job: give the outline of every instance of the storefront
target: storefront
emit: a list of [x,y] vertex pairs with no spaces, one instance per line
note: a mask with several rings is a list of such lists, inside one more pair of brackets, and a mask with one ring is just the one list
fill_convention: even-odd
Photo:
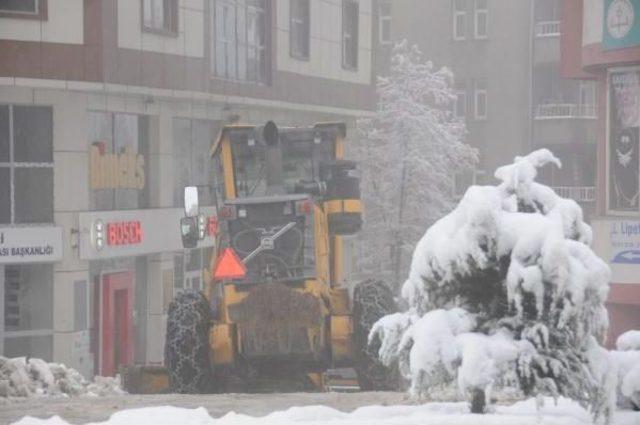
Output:
[[[94,371],[102,375],[113,375],[121,364],[146,363],[147,346],[152,338],[162,338],[162,336],[148,334],[149,302],[152,292],[171,297],[173,292],[172,287],[167,288],[162,280],[155,281],[153,276],[163,276],[162,270],[153,270],[162,266],[154,260],[154,255],[179,251],[182,258],[198,258],[190,266],[182,264],[174,270],[175,279],[180,278],[182,287],[185,281],[194,289],[201,289],[208,262],[202,260],[204,251],[212,252],[216,237],[208,234],[199,245],[201,249],[183,251],[178,222],[185,212],[180,208],[125,210],[79,213],[79,250],[80,258],[89,262],[89,277],[91,284],[91,318],[92,338],[91,351],[94,357]],[[200,212],[208,218],[215,215],[214,207],[203,207]],[[192,274],[186,280],[185,271]]]

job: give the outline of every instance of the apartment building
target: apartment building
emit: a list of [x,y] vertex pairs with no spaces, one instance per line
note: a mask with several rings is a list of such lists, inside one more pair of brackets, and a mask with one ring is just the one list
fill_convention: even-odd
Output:
[[597,111],[598,121],[595,136],[597,140],[597,206],[593,222],[594,234],[594,248],[598,255],[609,263],[612,273],[608,304],[611,323],[609,345],[613,345],[618,335],[630,329],[640,329],[640,205],[638,196],[640,185],[639,135],[640,117],[640,0],[563,0],[562,72],[567,78],[595,81],[597,89]]
[[373,106],[372,0],[0,0],[0,354],[7,356],[35,356],[73,366],[86,375],[112,375],[122,363],[162,364],[166,311],[175,292],[187,288],[202,288],[215,238],[209,234],[196,250],[182,250],[178,225],[183,185],[198,185],[203,212],[214,220],[216,199],[212,179],[216,173],[207,153],[221,125],[234,122],[262,123],[270,119],[283,126],[343,119],[352,128],[355,118],[369,113]]
[[382,76],[388,69],[388,58],[395,42],[404,39],[419,46],[426,57],[439,67],[447,66],[455,73],[458,98],[453,113],[467,123],[469,143],[480,150],[480,162],[474,175],[459,176],[456,192],[460,197],[469,184],[491,181],[496,167],[512,161],[514,157],[542,147],[550,148],[564,163],[562,170],[544,169],[540,180],[556,189],[560,195],[578,200],[589,215],[595,204],[595,87],[592,82],[563,79],[560,72],[560,0],[507,1],[503,0],[451,0],[432,2],[413,0],[377,0],[374,7],[378,23],[374,46],[376,66]]

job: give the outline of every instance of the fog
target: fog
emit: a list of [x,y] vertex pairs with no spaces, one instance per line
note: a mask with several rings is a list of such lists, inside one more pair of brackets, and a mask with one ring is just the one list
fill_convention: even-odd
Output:
[[[423,390],[425,379],[384,366],[367,338],[374,323],[395,313],[405,314],[393,332],[399,337],[429,310],[465,308],[464,285],[472,280],[488,298],[473,299],[465,330],[487,335],[449,340],[462,345],[495,337],[487,316],[526,313],[527,308],[547,308],[554,293],[579,303],[565,286],[536,304],[558,276],[548,270],[565,267],[573,290],[597,274],[588,314],[600,314],[576,341],[593,337],[598,349],[614,350],[617,337],[640,327],[640,0],[0,0],[0,399],[119,392],[121,374],[126,391],[198,393],[325,389],[356,390]],[[557,258],[529,243],[525,254],[509,244],[535,232],[544,249],[558,248]],[[386,359],[394,358],[400,342],[386,342]],[[507,346],[517,351],[529,336],[517,335]],[[491,375],[483,388],[463,389],[479,395],[496,382]],[[543,239],[557,230],[566,247]],[[636,387],[630,388],[627,402],[640,404]],[[429,278],[451,292],[438,293]],[[115,379],[92,383],[97,375]]]

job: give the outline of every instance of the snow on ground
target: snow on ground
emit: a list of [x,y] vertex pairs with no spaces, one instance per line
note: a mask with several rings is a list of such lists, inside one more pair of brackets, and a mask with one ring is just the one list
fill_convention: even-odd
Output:
[[629,350],[627,351],[610,351],[609,356],[616,366],[618,377],[618,404],[627,407],[633,403],[640,408],[640,351],[636,350]]
[[125,393],[121,388],[119,375],[115,378],[96,376],[93,382],[89,382],[75,369],[66,367],[64,364],[48,363],[40,359],[20,357],[16,358],[8,358],[0,356],[0,404],[16,398],[25,398],[51,396],[55,397],[78,396],[94,396],[117,395]]
[[[145,424],[170,425],[176,424],[193,425],[342,425],[521,425],[579,425],[592,423],[590,415],[576,403],[566,399],[560,399],[557,404],[551,399],[546,399],[543,407],[537,412],[535,399],[531,399],[508,406],[497,406],[492,413],[484,415],[470,415],[467,403],[433,403],[411,406],[372,406],[362,407],[348,414],[325,406],[294,407],[284,411],[275,412],[263,417],[255,417],[231,412],[217,419],[212,418],[205,408],[189,409],[167,406],[123,410],[113,414],[108,421],[93,424],[96,425],[122,425]],[[614,417],[613,425],[640,425],[640,412],[618,411]],[[26,416],[13,425],[69,425],[66,421],[57,416],[44,420]]]

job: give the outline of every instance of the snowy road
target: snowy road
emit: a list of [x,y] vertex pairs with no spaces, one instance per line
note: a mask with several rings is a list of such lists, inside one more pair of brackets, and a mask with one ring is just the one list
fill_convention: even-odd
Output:
[[[494,413],[481,416],[469,415],[467,403],[434,403],[419,405],[410,402],[404,393],[296,393],[292,394],[267,394],[185,395],[127,396],[92,398],[77,398],[65,400],[37,399],[0,405],[0,424],[20,421],[20,425],[41,425],[41,420],[21,419],[26,416],[48,418],[57,415],[67,421],[53,420],[45,422],[49,425],[72,424],[109,420],[109,425],[164,424],[241,425],[423,425],[464,425],[468,424],[503,425],[587,425],[591,422],[587,413],[575,403],[562,400],[556,406],[549,400],[541,412],[536,412],[535,402],[531,400],[508,406],[497,406]],[[640,412],[621,411],[616,414],[612,425],[640,425]],[[181,409],[166,406],[175,406]]]
[[177,394],[155,395],[134,395],[111,397],[59,399],[31,399],[4,404],[0,404],[0,424],[7,424],[18,420],[26,415],[45,418],[57,415],[74,424],[107,420],[115,411],[143,407],[168,405],[189,408],[205,407],[212,417],[220,417],[232,411],[253,416],[263,416],[275,411],[284,410],[294,406],[324,405],[348,412],[365,405],[394,405],[410,403],[405,393],[304,393],[282,394],[231,394],[209,395],[181,395]]

